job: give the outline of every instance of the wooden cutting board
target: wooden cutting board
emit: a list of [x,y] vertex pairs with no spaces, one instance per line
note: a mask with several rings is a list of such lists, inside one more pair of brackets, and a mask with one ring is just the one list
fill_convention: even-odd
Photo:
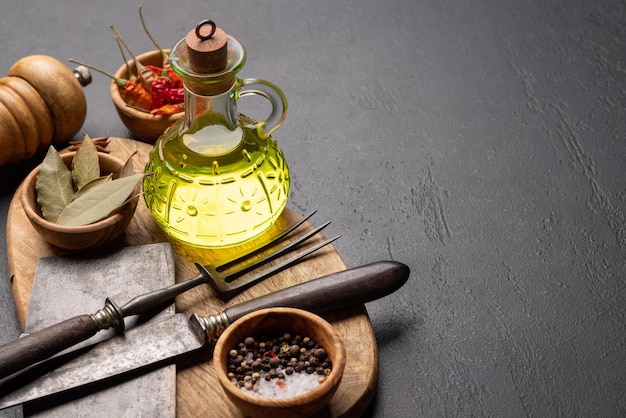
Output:
[[[340,387],[328,406],[318,415],[326,417],[360,416],[366,409],[374,397],[378,376],[378,353],[373,330],[364,305],[346,312],[324,315],[336,328],[346,343],[347,361],[344,375]],[[227,301],[221,299],[209,285],[198,286],[176,298],[176,310],[189,316],[193,313],[205,315],[218,313],[237,303],[328,274],[346,269],[346,265],[334,247],[328,246],[302,262],[256,285]],[[21,325],[25,324],[37,262],[40,257],[65,254],[44,242],[30,224],[24,213],[19,199],[13,198],[9,209],[7,221],[7,256],[12,289]],[[187,356],[177,363],[177,402],[176,409],[178,417],[202,416],[207,417],[244,417],[226,398],[219,384],[212,365],[212,348],[203,352]],[[156,224],[141,198],[135,214],[125,233],[112,245],[112,249],[168,241],[167,237]],[[219,259],[232,252],[246,250],[241,248],[216,250],[191,248],[172,241],[175,253],[176,282],[183,281],[198,275],[193,262],[206,263],[210,260]],[[152,146],[144,143],[122,138],[110,138],[108,149],[112,155],[124,160],[132,155],[136,171],[142,172]],[[275,234],[282,228],[300,219],[299,215],[287,208],[268,233]],[[310,231],[314,226],[307,222],[304,227]],[[315,240],[322,241],[321,235]]]

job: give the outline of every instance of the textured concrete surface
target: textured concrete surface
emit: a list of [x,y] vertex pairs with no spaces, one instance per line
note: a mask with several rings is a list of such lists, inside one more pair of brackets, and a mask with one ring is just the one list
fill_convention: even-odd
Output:
[[[413,275],[402,291],[367,305],[380,347],[380,378],[377,397],[367,415],[374,417],[451,416],[623,416],[626,412],[624,259],[626,251],[625,105],[626,101],[626,7],[623,2],[475,0],[228,1],[181,0],[176,2],[142,1],[146,18],[161,44],[171,46],[201,19],[210,18],[241,40],[248,50],[248,62],[240,75],[270,80],[283,89],[291,105],[286,122],[275,134],[290,164],[293,184],[289,207],[302,213],[318,207],[317,219],[333,219],[328,234],[343,233],[336,246],[350,267],[384,258],[409,263]],[[1,75],[21,56],[43,52],[63,59],[72,57],[114,70],[121,62],[109,26],[114,24],[137,52],[151,47],[137,19],[138,3],[116,0],[105,2],[60,0],[55,2],[7,0],[0,11]],[[86,90],[89,108],[84,130],[92,136],[130,136],[117,117],[108,95],[108,81],[98,75]],[[11,197],[11,187],[1,195],[4,212]]]

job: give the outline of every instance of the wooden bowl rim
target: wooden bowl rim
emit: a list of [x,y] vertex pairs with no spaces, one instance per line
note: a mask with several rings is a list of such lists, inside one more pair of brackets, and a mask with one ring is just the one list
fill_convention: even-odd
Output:
[[[332,390],[334,386],[339,383],[345,368],[346,358],[345,344],[337,331],[328,321],[313,313],[302,309],[285,307],[275,307],[257,310],[240,318],[228,326],[217,341],[214,351],[214,367],[219,381],[223,388],[240,400],[248,404],[253,404],[259,407],[279,408],[294,408],[309,404],[322,397]],[[332,378],[327,379],[314,389],[297,396],[282,398],[268,398],[246,393],[239,388],[234,386],[227,376],[226,366],[220,359],[230,348],[225,346],[226,342],[238,329],[242,325],[259,317],[266,317],[269,313],[284,316],[298,316],[309,322],[314,322],[335,342],[334,349],[336,358],[333,358],[333,368],[331,372]]]

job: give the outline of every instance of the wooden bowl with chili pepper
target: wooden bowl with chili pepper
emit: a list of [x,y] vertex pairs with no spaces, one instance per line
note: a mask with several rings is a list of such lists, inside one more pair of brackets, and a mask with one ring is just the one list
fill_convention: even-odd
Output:
[[[145,71],[149,75],[142,80],[142,74],[138,71],[134,61],[130,60],[121,66],[114,74],[117,80],[112,80],[110,87],[110,93],[117,112],[124,125],[131,131],[138,140],[149,143],[154,143],[165,130],[184,115],[184,108],[182,84],[172,84],[166,73],[163,73],[163,54],[158,49],[141,54],[136,57],[141,66],[141,71]],[[123,80],[127,83],[122,86],[119,80]],[[179,78],[175,83],[182,83]],[[163,50],[167,54],[170,50]],[[156,87],[150,91],[150,87]]]

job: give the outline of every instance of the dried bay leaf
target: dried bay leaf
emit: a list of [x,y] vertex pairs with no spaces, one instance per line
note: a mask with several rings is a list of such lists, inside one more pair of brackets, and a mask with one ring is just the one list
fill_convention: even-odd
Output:
[[125,177],[130,176],[134,174],[134,167],[133,163],[132,158],[136,152],[136,150],[127,160],[124,165],[120,173],[119,177]]
[[67,205],[71,202],[74,192],[72,182],[72,175],[70,169],[66,166],[61,157],[54,147],[50,146],[46,155],[40,166],[36,181],[37,202],[41,208],[42,214],[45,219],[51,222],[57,222],[58,217]]
[[86,225],[100,220],[105,218],[112,212],[124,204],[143,175],[144,174],[135,174],[135,175],[119,178],[92,188],[65,207],[59,216],[56,222],[61,225],[72,226]]
[[134,168],[130,157],[126,162],[120,174],[120,178],[112,181],[113,175],[100,177],[100,158],[96,145],[86,133],[72,161],[70,170],[65,164],[59,153],[51,145],[49,154],[41,165],[36,181],[37,200],[42,209],[42,213],[46,219],[60,225],[73,226],[86,225],[103,219],[111,215],[125,203],[141,178],[144,174],[134,174]]
[[78,149],[72,161],[72,178],[77,189],[81,189],[85,185],[91,181],[100,177],[100,169],[99,158],[96,146],[88,135],[85,134],[81,145]]
[[89,182],[77,191],[75,193],[72,199],[74,201],[87,192],[92,188],[97,187],[102,184],[111,181],[113,178],[113,174],[110,174],[106,176],[99,177]]

